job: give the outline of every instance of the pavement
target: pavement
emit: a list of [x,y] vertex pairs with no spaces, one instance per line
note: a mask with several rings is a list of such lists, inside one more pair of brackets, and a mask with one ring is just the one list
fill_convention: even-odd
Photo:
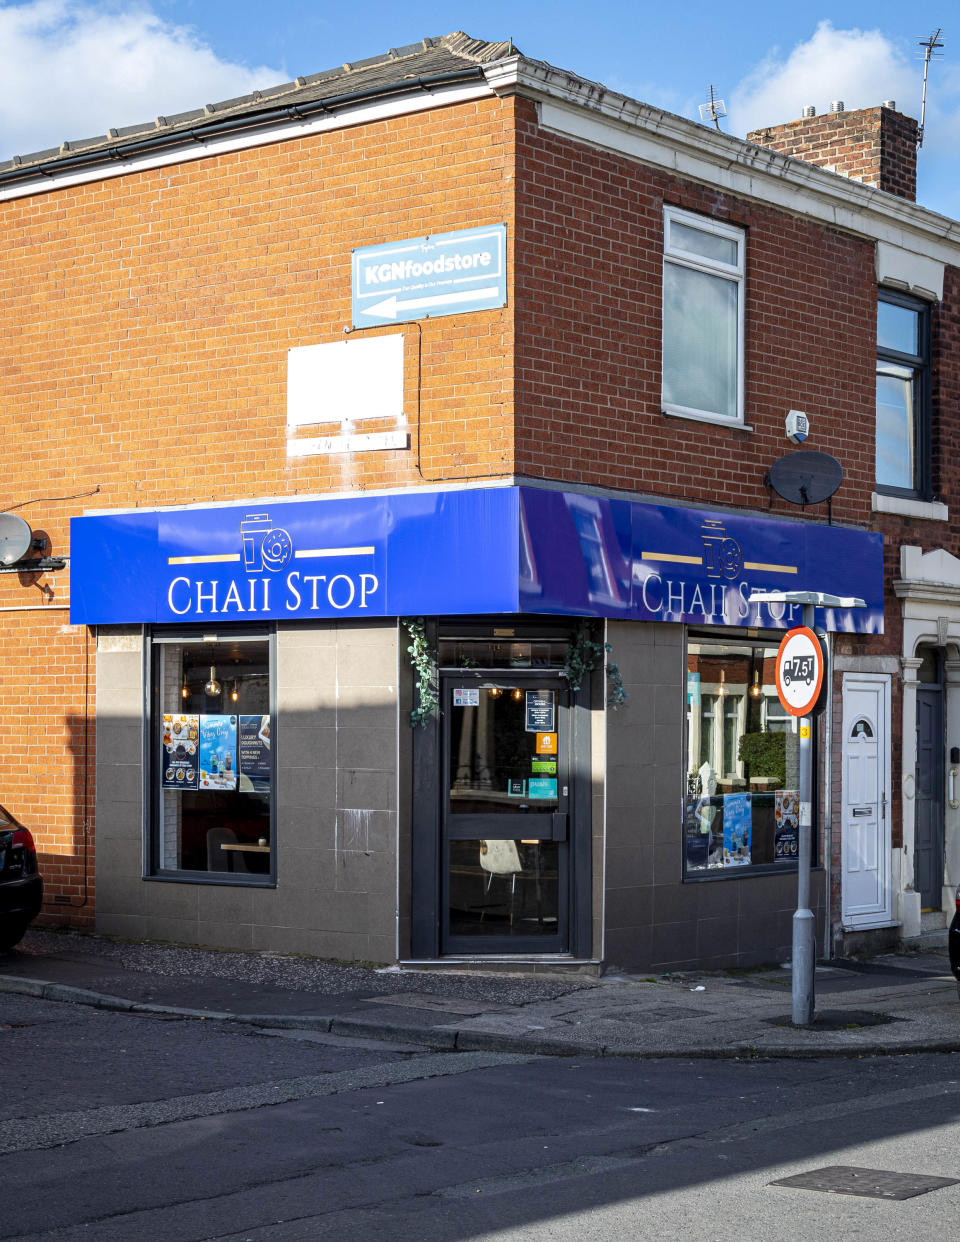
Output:
[[815,1020],[810,1028],[793,1026],[790,965],[740,971],[645,975],[611,972],[598,979],[557,971],[553,975],[443,969],[373,968],[276,954],[224,952],[172,945],[133,943],[87,935],[31,930],[17,949],[0,955],[0,1027],[3,1022],[3,992],[112,1009],[315,1031],[442,1050],[641,1057],[850,1057],[960,1051],[960,1000],[944,949],[888,954],[864,962],[838,961],[817,965]]

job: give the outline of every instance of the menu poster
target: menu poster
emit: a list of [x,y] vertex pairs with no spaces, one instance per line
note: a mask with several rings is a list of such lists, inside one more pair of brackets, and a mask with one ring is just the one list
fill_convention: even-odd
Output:
[[774,860],[786,860],[797,859],[799,850],[798,823],[799,790],[775,790],[775,817],[776,827],[774,847]]
[[240,715],[239,720],[239,787],[241,791],[254,792],[269,792],[271,772],[270,753],[270,715]]
[[724,867],[749,865],[751,861],[752,811],[752,795],[748,793],[723,794],[723,863]]
[[199,734],[199,716],[194,714],[164,714],[162,719],[161,780],[162,788],[191,789],[196,790],[198,786],[199,762],[198,746]]
[[237,785],[236,756],[237,748],[237,715],[219,715],[200,715],[199,720],[199,777],[201,790],[234,790]]
[[554,691],[527,690],[525,697],[525,713],[526,719],[525,728],[527,732],[540,732],[549,733],[555,731]]

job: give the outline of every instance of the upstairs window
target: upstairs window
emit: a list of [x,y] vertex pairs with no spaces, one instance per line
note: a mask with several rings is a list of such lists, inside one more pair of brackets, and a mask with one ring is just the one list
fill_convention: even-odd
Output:
[[743,372],[745,237],[743,229],[666,206],[664,216],[663,345],[662,403],[666,413],[713,421],[743,422]]
[[923,302],[882,289],[878,299],[877,329],[876,414],[876,485],[883,492],[924,499],[931,497],[929,309]]

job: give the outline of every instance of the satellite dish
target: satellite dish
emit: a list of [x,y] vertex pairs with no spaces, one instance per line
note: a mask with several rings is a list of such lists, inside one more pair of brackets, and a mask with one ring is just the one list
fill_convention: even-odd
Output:
[[22,559],[30,548],[32,541],[32,531],[27,522],[16,514],[0,513],[0,564],[10,566]]
[[839,461],[831,455],[815,451],[798,451],[781,457],[771,465],[766,482],[784,499],[795,504],[807,505],[819,503],[832,497],[843,481],[843,469]]

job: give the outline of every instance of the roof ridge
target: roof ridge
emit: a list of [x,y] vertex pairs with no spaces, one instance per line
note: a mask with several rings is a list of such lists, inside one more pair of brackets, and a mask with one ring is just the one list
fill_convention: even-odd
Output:
[[455,31],[445,36],[423,38],[419,42],[392,48],[378,55],[353,62],[347,62],[311,75],[298,75],[294,80],[256,89],[246,94],[129,125],[111,127],[106,134],[62,141],[57,147],[12,155],[0,163],[0,170],[46,162],[56,156],[97,147],[117,139],[128,139],[160,130],[175,130],[188,122],[207,121],[259,105],[267,109],[273,102],[282,103],[285,98],[307,91],[325,81],[343,80],[352,75],[406,61],[436,49],[478,66],[518,53],[511,40],[492,42],[476,39],[462,31]]
[[520,53],[513,43],[512,38],[494,43],[474,38],[463,31],[456,31],[438,40],[452,52],[472,60],[479,64],[486,63]]

